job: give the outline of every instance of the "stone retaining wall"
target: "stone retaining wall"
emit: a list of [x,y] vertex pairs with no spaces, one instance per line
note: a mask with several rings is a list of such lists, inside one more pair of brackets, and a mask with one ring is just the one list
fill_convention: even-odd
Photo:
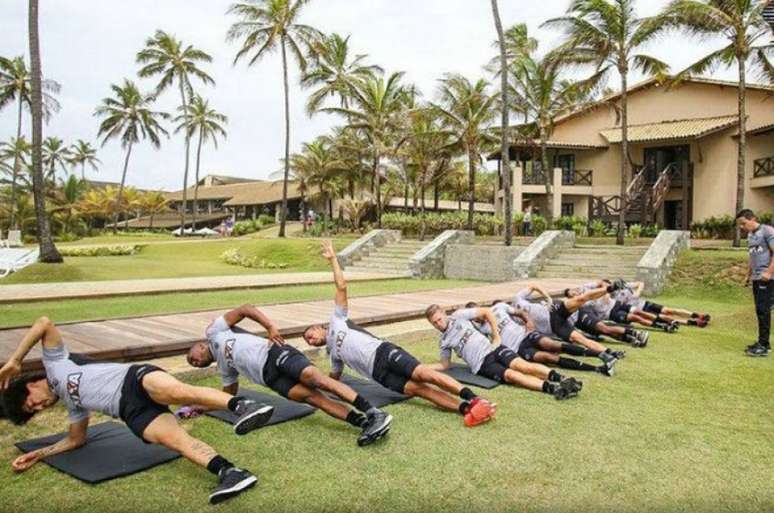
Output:
[[497,282],[504,281],[510,281],[516,279],[514,271],[514,261],[526,248],[515,246],[508,247],[504,246],[461,244],[450,244],[446,247],[444,271],[445,278],[466,279]]
[[475,238],[474,231],[452,230],[445,231],[420,250],[410,259],[409,265],[413,278],[444,278],[445,255],[447,246],[451,244],[472,244]]
[[690,231],[662,230],[638,263],[637,268],[637,280],[644,283],[643,295],[657,295],[662,291],[671,272],[675,262],[680,252],[690,248]]
[[571,231],[550,230],[543,233],[536,239],[523,251],[518,256],[513,262],[513,275],[515,279],[525,279],[535,276],[547,259],[557,256],[562,250],[574,247],[575,243],[575,233]]

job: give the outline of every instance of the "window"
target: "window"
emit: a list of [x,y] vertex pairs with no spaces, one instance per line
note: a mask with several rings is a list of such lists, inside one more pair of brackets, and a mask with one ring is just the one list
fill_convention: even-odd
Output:
[[561,208],[561,215],[564,216],[573,216],[574,214],[574,203],[562,203]]

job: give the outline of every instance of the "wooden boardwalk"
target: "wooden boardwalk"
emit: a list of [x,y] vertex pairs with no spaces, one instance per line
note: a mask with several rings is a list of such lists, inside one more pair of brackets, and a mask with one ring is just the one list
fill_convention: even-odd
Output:
[[[192,343],[203,340],[205,328],[213,319],[222,314],[224,309],[201,312],[174,314],[110,320],[60,324],[60,329],[71,352],[83,353],[99,359],[118,361],[133,361],[185,353]],[[498,299],[510,299],[527,281],[521,281],[460,288],[354,298],[350,300],[350,318],[363,326],[421,317],[429,304],[436,303],[447,309],[459,308],[469,301],[488,303]],[[328,322],[333,310],[333,299],[329,300],[260,306],[261,310],[278,325],[282,334],[287,337],[301,335],[306,327],[312,324]],[[27,329],[12,328],[0,330],[0,362],[5,362],[16,348]],[[545,279],[539,281],[551,294],[560,294],[564,288],[580,284],[581,280],[565,280]],[[25,368],[40,368],[40,347],[36,346],[25,361]],[[246,319],[240,326],[255,333],[262,334],[262,327]]]

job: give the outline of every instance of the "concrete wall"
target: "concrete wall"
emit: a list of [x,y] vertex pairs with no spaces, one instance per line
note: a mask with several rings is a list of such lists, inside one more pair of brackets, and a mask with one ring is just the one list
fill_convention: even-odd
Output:
[[690,247],[690,231],[662,230],[638,263],[637,268],[637,280],[644,283],[644,294],[649,296],[659,294],[665,286],[679,253]]
[[563,250],[569,248],[574,247],[576,237],[574,232],[568,231],[549,230],[543,233],[536,239],[522,252],[518,256],[514,261],[513,268],[515,278],[520,279],[525,279],[530,277],[534,277],[543,265],[545,261],[556,256]]
[[476,235],[473,231],[453,230],[446,230],[419,251],[410,259],[409,265],[413,278],[443,278],[446,249],[450,244],[472,244]]
[[497,282],[514,280],[516,278],[513,267],[514,260],[526,248],[514,246],[509,247],[503,246],[459,244],[450,244],[446,248],[444,267],[444,274],[446,278],[459,279],[466,279]]

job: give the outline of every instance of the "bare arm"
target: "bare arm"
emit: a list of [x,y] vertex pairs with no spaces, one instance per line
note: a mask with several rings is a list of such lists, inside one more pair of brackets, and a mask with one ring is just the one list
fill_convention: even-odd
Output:
[[534,292],[536,292],[541,296],[546,299],[549,303],[553,301],[550,294],[540,285],[536,283],[530,285],[530,289]]
[[30,468],[41,459],[50,456],[73,450],[83,446],[86,442],[86,435],[88,427],[89,419],[87,418],[69,426],[68,436],[52,445],[27,453],[15,459],[12,463],[12,467],[15,472],[24,472]]
[[637,282],[630,283],[633,287],[634,288],[633,292],[635,296],[636,297],[640,297],[644,289],[644,283],[640,281]]
[[[768,267],[762,275],[762,279],[765,281],[771,280],[774,273],[774,256],[772,257]],[[771,248],[772,255],[774,255],[774,249],[774,245],[770,245],[770,250]]]
[[42,342],[44,348],[52,349],[62,345],[62,339],[61,334],[52,321],[46,317],[40,317],[32,326],[22,339],[17,348],[6,363],[0,370],[0,390],[6,389],[10,383],[11,379],[21,374],[22,364],[24,359],[30,351],[38,342]]
[[322,242],[322,256],[329,261],[333,271],[334,281],[336,287],[335,302],[336,305],[344,308],[348,308],[348,299],[346,282],[331,241],[327,240]]
[[535,331],[535,327],[534,323],[529,316],[526,311],[518,309],[514,311],[513,315],[521,320],[525,325],[528,331]]
[[284,338],[281,336],[277,327],[269,318],[253,305],[245,304],[238,308],[225,313],[224,318],[229,327],[231,327],[241,322],[244,318],[248,318],[258,323],[267,330],[268,339],[275,344],[282,345],[285,343]]
[[498,346],[501,341],[499,330],[497,325],[497,321],[493,311],[489,308],[479,308],[478,311],[477,319],[482,321],[486,321],[490,325],[491,331],[491,338],[492,342]]
[[447,370],[450,366],[451,363],[449,359],[441,359],[438,363],[430,364],[427,365],[430,369],[438,371],[442,371]]

